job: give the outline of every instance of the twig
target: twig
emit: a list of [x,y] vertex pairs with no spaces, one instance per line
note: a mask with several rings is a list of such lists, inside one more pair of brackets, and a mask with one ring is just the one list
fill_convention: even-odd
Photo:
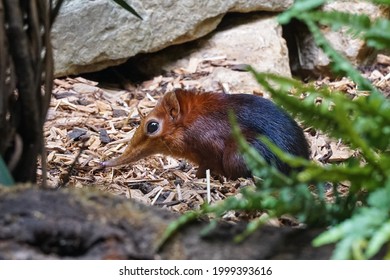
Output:
[[210,182],[210,169],[208,169],[206,170],[206,174],[207,190],[207,201],[209,205],[211,202],[211,197]]
[[66,173],[62,176],[61,177],[60,183],[57,185],[57,189],[59,189],[62,187],[64,187],[69,183],[71,175],[73,171],[75,166],[79,159],[82,153],[86,148],[86,141],[82,142],[82,146],[79,151],[78,153],[69,167]]

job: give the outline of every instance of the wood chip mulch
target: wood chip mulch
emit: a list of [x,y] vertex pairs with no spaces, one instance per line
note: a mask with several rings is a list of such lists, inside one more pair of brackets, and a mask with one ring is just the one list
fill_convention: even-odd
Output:
[[[141,160],[131,165],[115,168],[101,169],[99,163],[104,160],[118,156],[122,153],[140,121],[137,106],[143,114],[147,114],[155,105],[160,97],[169,90],[180,87],[203,88],[196,78],[209,74],[214,66],[209,64],[204,67],[189,65],[189,69],[178,69],[165,76],[158,76],[137,86],[133,86],[127,90],[104,86],[100,86],[97,82],[80,77],[56,79],[52,98],[44,129],[47,153],[48,184],[53,187],[81,188],[85,186],[92,186],[114,194],[137,200],[143,203],[158,205],[180,213],[197,208],[207,200],[206,180],[195,178],[196,168],[191,163],[181,159],[158,155]],[[304,130],[311,147],[312,159],[322,164],[333,162],[343,162],[355,153],[349,149],[340,141],[329,138],[320,132],[308,128]],[[240,179],[233,181],[220,178],[211,180],[211,204],[230,196],[238,194],[241,188],[253,184],[250,179]],[[390,62],[370,69],[363,69],[365,75],[386,94],[390,94]],[[316,82],[320,85],[325,83],[352,96],[360,94],[354,85],[348,78],[335,81],[326,78]],[[236,219],[238,213],[227,213],[227,219]],[[344,192],[349,188],[346,184]],[[276,224],[284,222],[275,221]],[[194,67],[199,71],[194,71]]]

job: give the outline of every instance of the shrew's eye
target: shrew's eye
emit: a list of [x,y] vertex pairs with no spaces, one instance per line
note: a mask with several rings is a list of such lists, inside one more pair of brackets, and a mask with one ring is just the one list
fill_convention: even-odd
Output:
[[155,121],[152,121],[148,123],[147,126],[147,133],[149,134],[153,134],[158,131],[159,127],[159,123]]

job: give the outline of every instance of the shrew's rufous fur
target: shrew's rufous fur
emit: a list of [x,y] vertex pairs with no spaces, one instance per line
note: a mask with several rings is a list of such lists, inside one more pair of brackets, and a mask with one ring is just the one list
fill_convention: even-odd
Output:
[[207,92],[203,93],[183,90],[176,90],[166,94],[149,114],[141,119],[141,123],[123,154],[119,157],[102,163],[103,166],[110,167],[127,164],[157,153],[187,159],[199,165],[197,176],[204,177],[206,169],[210,169],[213,174],[219,174],[231,178],[246,177],[251,176],[243,158],[238,152],[236,143],[231,134],[231,129],[228,117],[230,109],[235,113],[241,130],[247,141],[254,146],[265,159],[286,174],[291,171],[290,167],[281,161],[258,139],[258,135],[265,135],[283,150],[295,155],[308,159],[309,155],[308,145],[302,130],[294,120],[270,101],[261,97],[247,94],[228,94]]

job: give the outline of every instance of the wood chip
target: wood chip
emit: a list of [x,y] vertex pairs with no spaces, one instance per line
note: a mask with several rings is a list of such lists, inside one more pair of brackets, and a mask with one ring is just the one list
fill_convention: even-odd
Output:
[[377,57],[377,63],[383,64],[386,65],[390,65],[390,57],[386,55],[382,54],[378,54]]

